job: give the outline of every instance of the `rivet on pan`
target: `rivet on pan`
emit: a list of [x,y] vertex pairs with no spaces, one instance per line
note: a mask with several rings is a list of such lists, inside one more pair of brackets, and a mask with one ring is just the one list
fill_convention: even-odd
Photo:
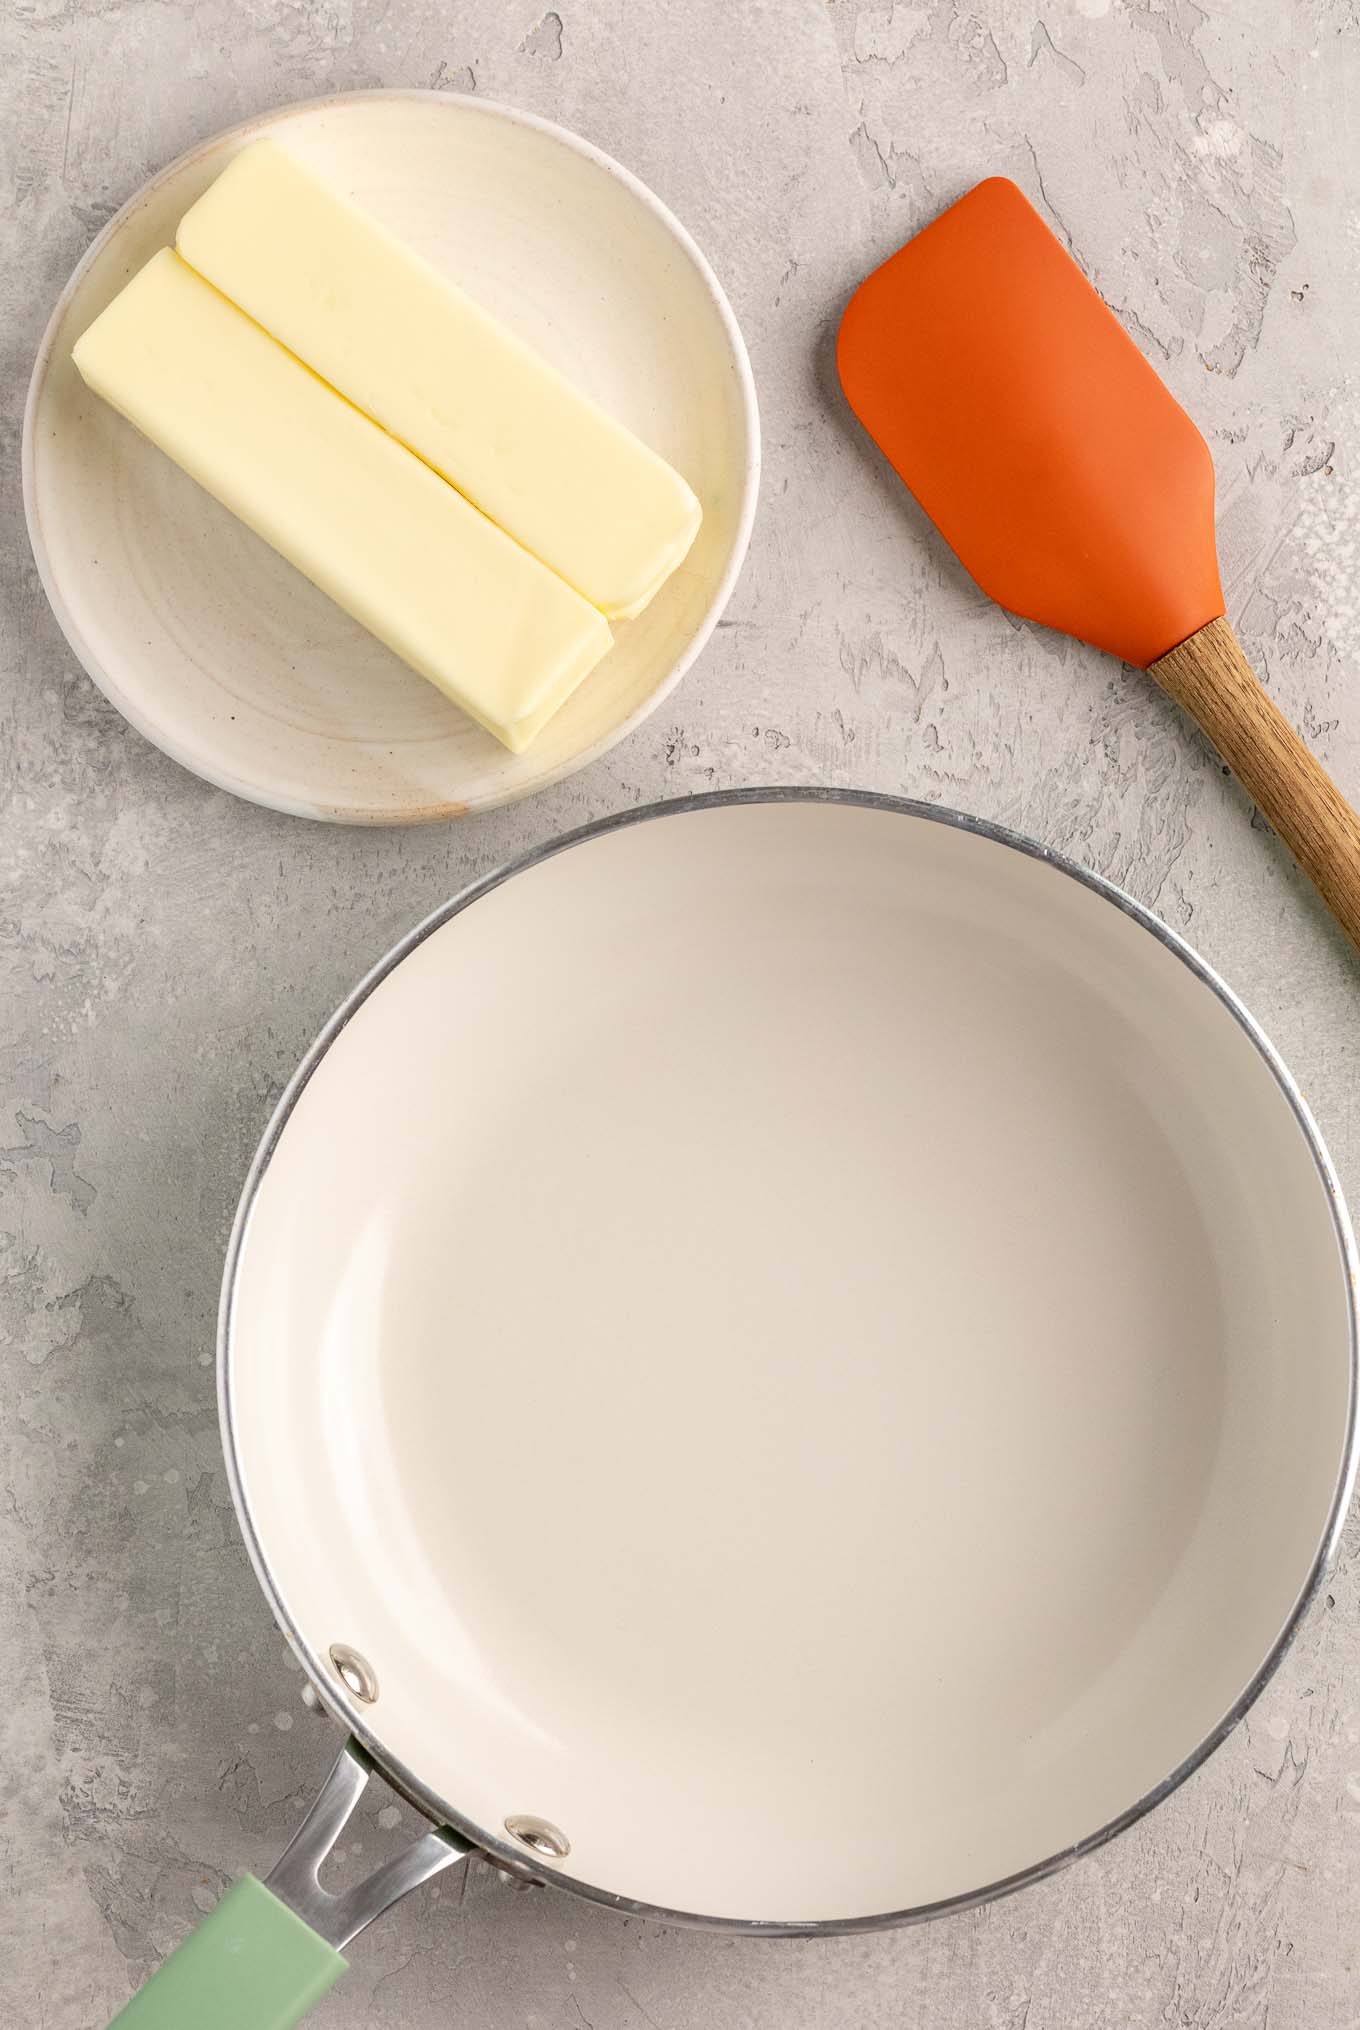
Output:
[[356,1650],[344,1644],[332,1644],[329,1653],[331,1665],[346,1688],[358,1699],[366,1703],[373,1703],[378,1698],[378,1683],[376,1674],[366,1659]]
[[555,1859],[565,1858],[570,1853],[570,1843],[559,1829],[544,1819],[531,1815],[513,1815],[505,1819],[504,1824],[507,1831],[520,1842],[542,1856]]

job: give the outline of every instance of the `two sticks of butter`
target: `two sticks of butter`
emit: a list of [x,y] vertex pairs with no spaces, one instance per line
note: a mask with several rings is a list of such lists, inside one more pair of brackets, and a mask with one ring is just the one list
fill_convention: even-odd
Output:
[[88,385],[340,605],[512,750],[520,753],[613,644],[609,622],[639,613],[686,555],[700,524],[700,506],[682,477],[444,277],[268,139],[245,149],[181,221],[176,248],[156,255],[77,341],[73,360]]

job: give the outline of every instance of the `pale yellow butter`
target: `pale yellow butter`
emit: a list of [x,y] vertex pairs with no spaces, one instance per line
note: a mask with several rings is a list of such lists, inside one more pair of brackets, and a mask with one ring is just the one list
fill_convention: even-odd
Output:
[[270,139],[245,148],[181,221],[176,243],[183,258],[343,395],[414,451],[504,529],[612,619],[640,612],[685,556],[701,523],[700,505],[685,480],[656,453],[599,408],[439,272]]
[[516,753],[524,749],[612,644],[601,613],[499,529],[427,466],[342,398],[168,249],[155,256],[77,341],[73,360],[88,385],[322,590]]

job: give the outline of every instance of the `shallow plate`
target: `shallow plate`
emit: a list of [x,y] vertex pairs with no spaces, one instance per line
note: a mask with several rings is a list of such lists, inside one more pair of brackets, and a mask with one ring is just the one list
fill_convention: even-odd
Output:
[[[561,1878],[604,1898],[735,1922],[797,1927],[885,1921],[1033,1877],[1135,1817],[1205,1755],[1259,1689],[1333,1545],[1353,1467],[1352,1243],[1329,1163],[1290,1079],[1233,997],[1169,931],[1092,877],[938,810],[815,795],[719,800],[602,826],[447,905],[368,979],[313,1049],[272,1126],[244,1198],[223,1313],[222,1398],[238,1507],[266,1588],[333,1704],[430,1810],[505,1850],[507,1816],[539,1814],[571,1840]],[[357,1647],[378,1674],[377,1703],[359,1705],[324,1662],[334,1642]]]
[[[25,500],[35,556],[57,618],[83,666],[130,722],[179,762],[236,794],[304,817],[406,823],[453,815],[529,793],[587,764],[653,711],[700,651],[732,589],[750,535],[759,471],[758,420],[749,363],[729,305],[704,258],[680,225],[639,181],[580,138],[526,114],[450,94],[400,91],[348,95],[268,114],[201,145],[160,173],[104,230],[67,285],[42,345],[30,392],[24,439]],[[136,269],[172,238],[180,216],[244,144],[273,132],[459,282],[678,467],[700,496],[705,521],[688,559],[643,615],[616,628],[616,647],[523,757],[511,755],[345,615],[85,389],[69,359],[73,342]]]

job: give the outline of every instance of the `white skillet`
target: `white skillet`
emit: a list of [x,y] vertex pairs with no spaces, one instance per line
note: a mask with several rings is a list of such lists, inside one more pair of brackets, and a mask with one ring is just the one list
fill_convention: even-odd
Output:
[[[29,532],[42,581],[64,634],[89,674],[132,725],[185,766],[237,795],[307,817],[381,824],[448,818],[525,795],[582,768],[642,722],[700,653],[731,592],[748,543],[760,474],[757,402],[743,340],[719,283],[686,230],[640,181],[589,143],[539,118],[472,98],[436,92],[387,90],[342,95],[261,115],[195,148],[162,171],[117,214],[84,257],[59,300],[36,362],[25,419],[23,469]],[[71,344],[151,253],[172,242],[179,218],[243,145],[272,132],[459,282],[685,473],[704,506],[704,525],[684,565],[641,616],[616,628],[616,646],[525,755],[514,757],[336,607],[84,388],[70,360]]]
[[[1007,832],[938,809],[839,792],[773,791],[704,798],[604,821],[474,886],[416,929],[338,1010],[281,1101],[247,1182],[226,1272],[219,1353],[224,1439],[240,1520],[266,1594],[329,1706],[353,1733],[314,1821],[270,1883],[233,1892],[341,1944],[388,1899],[473,1847],[623,1909],[765,1932],[855,1930],[957,1908],[1036,1879],[1133,1822],[1210,1753],[1262,1688],[1334,1549],[1355,1469],[1354,1247],[1331,1165],[1290,1076],[1234,996],[1166,926],[1105,882]],[[369,1758],[440,1826],[380,1881],[337,1903],[316,1889],[315,1864],[364,1781]],[[236,1950],[275,1921],[227,1904]],[[321,1986],[343,1962],[315,1940]]]

